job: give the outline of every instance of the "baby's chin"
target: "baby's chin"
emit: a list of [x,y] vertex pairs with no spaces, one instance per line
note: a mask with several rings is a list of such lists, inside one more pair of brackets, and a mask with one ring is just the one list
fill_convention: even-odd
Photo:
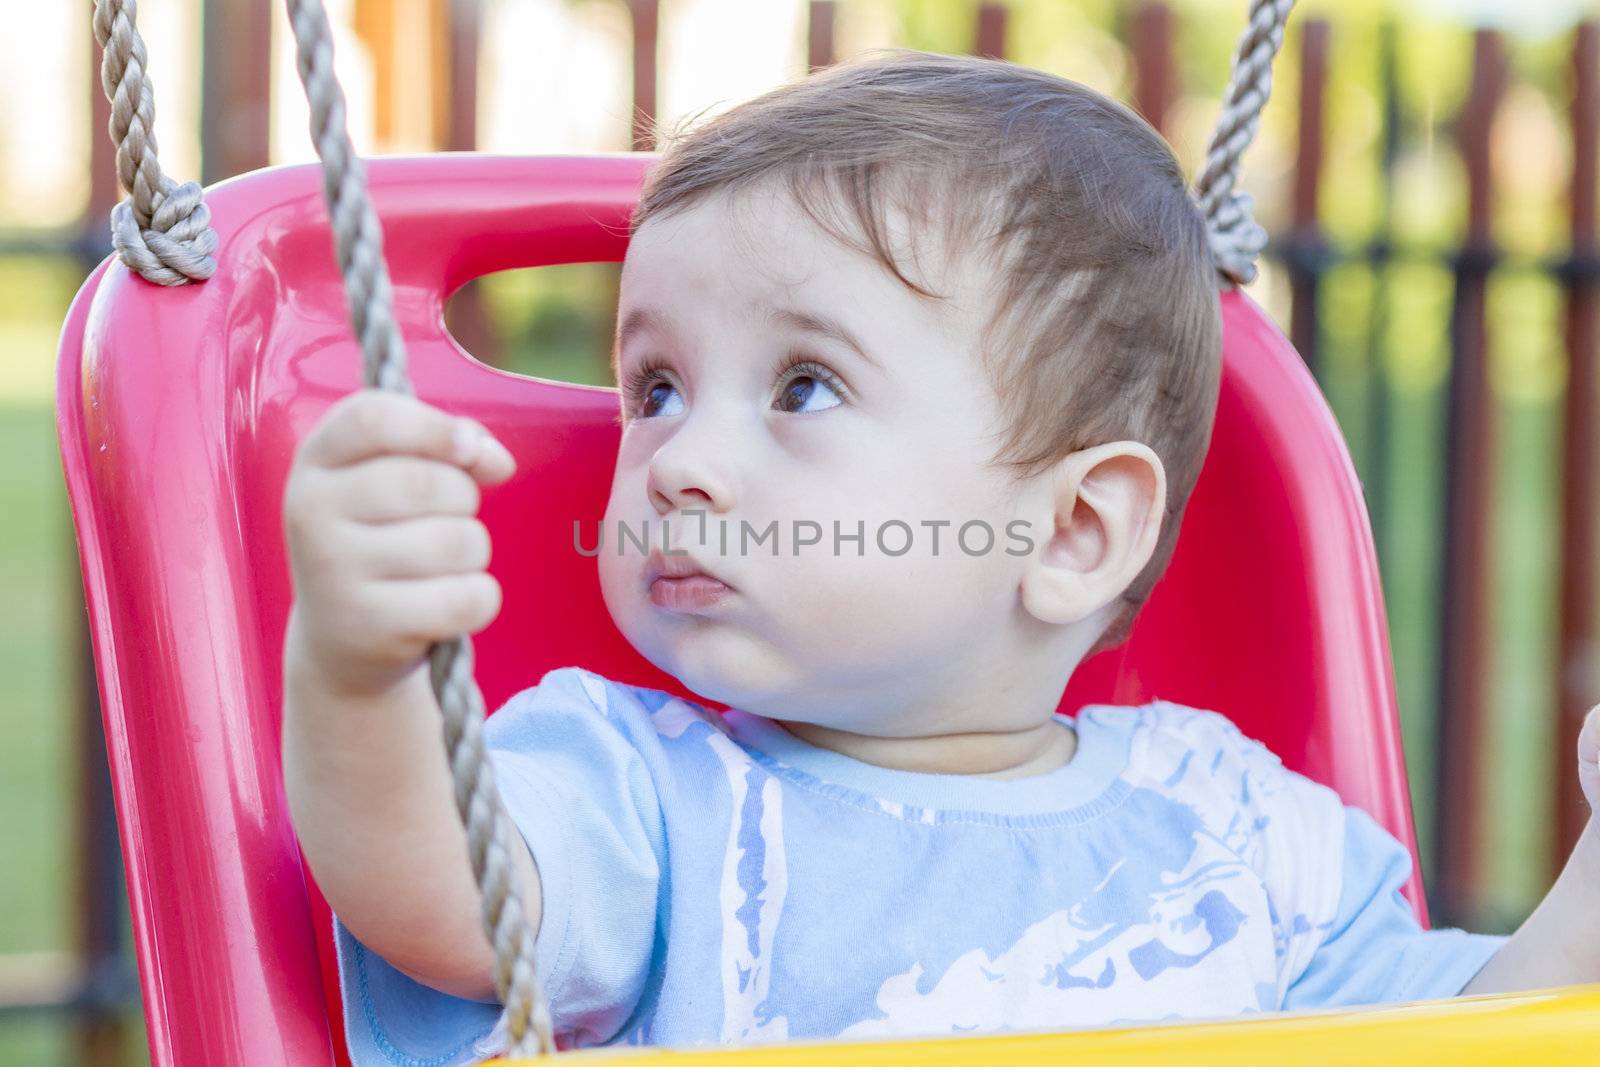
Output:
[[782,698],[804,689],[806,680],[757,642],[729,627],[698,625],[692,633],[663,634],[657,630],[629,640],[655,666],[674,677],[691,692],[706,701],[763,715],[776,703],[788,703]]
[[624,637],[653,665],[677,679],[690,692],[709,703],[719,704],[769,718],[806,720],[815,709],[817,695],[826,683],[813,656],[808,663],[800,658],[786,656],[741,627],[702,622],[686,627],[623,627]]

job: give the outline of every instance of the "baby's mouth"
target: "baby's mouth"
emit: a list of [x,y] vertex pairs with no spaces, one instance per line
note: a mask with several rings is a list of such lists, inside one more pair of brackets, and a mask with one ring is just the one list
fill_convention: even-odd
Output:
[[707,611],[732,593],[732,587],[711,573],[684,551],[668,555],[657,548],[651,551],[645,566],[645,582],[651,602],[663,610],[684,613]]
[[649,595],[653,604],[664,610],[683,613],[695,613],[710,609],[731,593],[731,588],[718,579],[702,574],[695,574],[679,577],[659,576],[649,583]]

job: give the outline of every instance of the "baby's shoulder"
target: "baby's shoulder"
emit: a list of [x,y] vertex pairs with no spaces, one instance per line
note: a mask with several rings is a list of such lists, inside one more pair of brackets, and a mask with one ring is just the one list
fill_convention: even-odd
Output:
[[1115,729],[1128,735],[1128,766],[1130,776],[1183,781],[1192,770],[1211,774],[1244,762],[1264,760],[1282,766],[1278,758],[1262,745],[1246,737],[1232,721],[1220,713],[1164,700],[1155,700],[1139,706],[1090,705],[1079,714],[1100,728],[1115,723]]
[[569,666],[548,670],[537,683],[512,696],[491,718],[491,728],[513,729],[522,724],[537,722],[545,729],[601,730],[618,734],[635,744],[680,736],[691,724],[702,723],[713,729],[721,729],[716,715],[697,703],[659,689],[618,680],[579,666]]
[[1277,754],[1244,733],[1223,714],[1159,699],[1136,708],[1091,708],[1085,714],[1130,716],[1127,776],[1135,787],[1150,789],[1183,801],[1210,821],[1234,830],[1242,826],[1262,830],[1298,825],[1302,828],[1337,821],[1342,805],[1335,791],[1287,768]]

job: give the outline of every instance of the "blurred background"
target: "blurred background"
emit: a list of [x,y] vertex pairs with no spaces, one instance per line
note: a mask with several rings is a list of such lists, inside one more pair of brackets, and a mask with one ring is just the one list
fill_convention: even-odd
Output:
[[[1577,718],[1600,694],[1596,556],[1600,404],[1594,363],[1600,275],[1595,232],[1600,66],[1600,8],[1580,0],[1301,0],[1279,63],[1275,93],[1243,175],[1275,240],[1253,293],[1290,333],[1331,400],[1363,478],[1383,569],[1416,818],[1435,923],[1510,931],[1544,893],[1584,815],[1573,773]],[[52,380],[57,329],[84,274],[109,251],[106,216],[118,197],[87,3],[13,5],[0,68],[0,766],[0,1064],[146,1063],[73,538],[55,451]],[[648,148],[645,116],[668,122],[721,109],[828,63],[886,45],[996,55],[1064,75],[1130,102],[1167,135],[1192,174],[1214,121],[1247,0],[836,0],[330,0],[355,143],[369,154],[475,149],[516,154]],[[313,160],[282,7],[271,0],[144,0],[137,15],[148,45],[162,164],[178,180],[214,182],[257,166]],[[480,359],[525,373],[606,385],[616,268],[580,265],[492,275],[465,288],[448,310],[452,330]]]

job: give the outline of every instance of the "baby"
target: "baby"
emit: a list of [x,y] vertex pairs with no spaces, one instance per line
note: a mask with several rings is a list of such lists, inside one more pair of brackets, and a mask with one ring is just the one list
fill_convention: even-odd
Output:
[[[624,267],[614,356],[624,427],[603,529],[585,531],[612,618],[634,648],[726,714],[573,667],[550,672],[493,716],[486,731],[497,779],[525,847],[515,857],[537,932],[538,971],[563,1045],[702,1044],[1042,1029],[1382,1002],[1600,980],[1600,824],[1593,820],[1552,894],[1512,939],[1420,929],[1400,894],[1410,857],[1366,815],[1281,764],[1217,714],[1163,702],[1054,716],[1064,685],[1086,655],[1119,642],[1168,561],[1210,437],[1219,380],[1221,324],[1205,226],[1168,146],[1129,110],[1072,82],[999,62],[900,53],[827,71],[733,109],[670,146],[646,181]],[[407,398],[365,392],[335,406],[302,445],[286,488],[285,517],[297,596],[286,641],[284,761],[289,799],[306,856],[334,912],[349,1043],[356,1063],[463,1063],[491,1051],[499,1008],[422,656],[430,643],[489,624],[500,605],[478,493],[509,478],[514,460],[481,426]],[[1598,801],[1593,714],[1581,754],[1590,805]]]

